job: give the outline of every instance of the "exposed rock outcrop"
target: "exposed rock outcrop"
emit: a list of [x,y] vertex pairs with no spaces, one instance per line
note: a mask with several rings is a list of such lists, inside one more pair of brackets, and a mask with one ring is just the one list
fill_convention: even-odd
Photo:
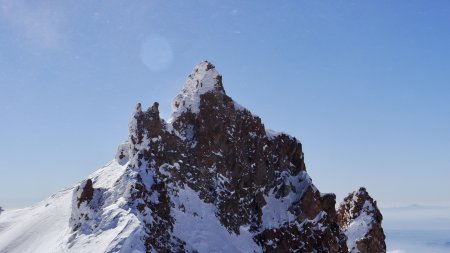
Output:
[[81,203],[86,202],[88,202],[92,200],[94,192],[93,184],[91,179],[87,179],[84,185],[80,185],[80,187],[81,193],[79,198],[77,198],[77,204],[78,208],[80,207]]
[[339,224],[348,238],[347,244],[350,252],[354,252],[369,253],[374,252],[381,253],[386,252],[385,236],[381,225],[382,221],[382,215],[377,206],[377,203],[369,195],[365,188],[361,187],[360,189],[349,194],[340,205],[337,214]]

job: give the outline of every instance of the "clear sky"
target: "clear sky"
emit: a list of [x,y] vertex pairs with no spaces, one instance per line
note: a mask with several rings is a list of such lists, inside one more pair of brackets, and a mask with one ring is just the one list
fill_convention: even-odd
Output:
[[214,1],[44,1],[0,0],[0,205],[9,208],[26,206],[43,199],[61,189],[83,179],[114,157],[118,145],[127,138],[127,127],[134,105],[141,101],[146,107],[158,100],[163,118],[170,116],[172,99],[181,89],[186,77],[198,62],[209,59],[223,75],[224,84],[227,94],[259,116],[268,128],[289,133],[299,138],[303,144],[307,168],[314,182],[322,192],[336,192],[339,200],[363,184],[382,207],[414,204],[435,205],[450,205],[450,5],[447,0],[425,1]]

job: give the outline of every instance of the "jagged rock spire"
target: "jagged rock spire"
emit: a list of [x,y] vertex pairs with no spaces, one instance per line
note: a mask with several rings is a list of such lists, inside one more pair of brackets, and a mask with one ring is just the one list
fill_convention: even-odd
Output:
[[348,238],[347,245],[350,252],[355,253],[359,252],[363,253],[378,252],[382,253],[386,251],[385,236],[381,226],[382,220],[382,216],[377,206],[377,203],[372,198],[364,187],[360,187],[358,190],[349,194],[340,205],[337,214],[339,224]]
[[200,96],[206,93],[211,92],[216,92],[221,94],[225,94],[225,92],[222,81],[222,77],[216,69],[214,65],[207,61],[204,61],[195,66],[192,72],[188,77],[185,83],[185,85],[180,94],[177,95],[174,100],[172,105],[173,113],[170,121],[175,118],[176,118],[184,112],[189,111],[193,113],[198,113],[200,104]]

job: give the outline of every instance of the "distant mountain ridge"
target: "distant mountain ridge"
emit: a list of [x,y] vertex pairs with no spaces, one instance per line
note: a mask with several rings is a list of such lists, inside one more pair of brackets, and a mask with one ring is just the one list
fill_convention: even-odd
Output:
[[[129,136],[126,142],[119,146],[115,159],[105,167],[97,171],[81,182],[29,208],[4,212],[0,217],[0,252],[170,252],[385,252],[384,235],[381,225],[382,217],[375,202],[364,188],[350,194],[335,212],[335,194],[322,194],[314,185],[306,170],[302,145],[295,137],[266,129],[260,118],[238,104],[226,94],[222,81],[222,77],[210,62],[205,61],[197,65],[189,76],[181,93],[174,98],[173,112],[168,122],[159,117],[159,104],[155,103],[145,111],[139,103],[135,108],[129,127]],[[350,229],[361,226],[365,229]]]
[[379,208],[382,210],[393,210],[391,211],[398,210],[423,210],[428,209],[428,210],[432,209],[436,210],[437,209],[441,210],[445,209],[450,210],[450,206],[446,206],[430,205],[412,204],[411,205],[403,206],[389,207]]

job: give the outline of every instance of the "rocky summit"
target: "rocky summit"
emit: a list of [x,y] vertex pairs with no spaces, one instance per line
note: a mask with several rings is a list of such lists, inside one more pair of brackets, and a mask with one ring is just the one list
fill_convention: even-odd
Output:
[[[267,129],[259,117],[237,103],[226,94],[221,76],[210,62],[205,61],[197,65],[189,76],[180,94],[175,97],[173,104],[173,113],[168,121],[161,119],[159,113],[159,104],[155,102],[149,109],[143,109],[140,103],[135,107],[129,127],[129,137],[119,148],[114,160],[79,184],[60,192],[27,210],[8,214],[17,217],[34,217],[42,222],[40,230],[33,226],[41,236],[50,238],[43,248],[37,240],[29,242],[34,247],[25,248],[12,238],[5,244],[0,243],[0,252],[47,252],[271,252],[385,252],[384,235],[381,226],[382,217],[373,200],[363,188],[346,198],[336,213],[336,198],[334,194],[323,194],[314,185],[306,170],[302,145],[295,137]],[[45,218],[53,215],[59,217],[52,222],[45,223]],[[36,232],[24,229],[23,234]]]
[[381,225],[382,219],[382,215],[377,206],[377,203],[369,195],[365,188],[361,187],[360,189],[349,194],[340,205],[337,213],[339,224],[348,238],[347,245],[350,252],[359,252],[363,253],[380,252],[386,252],[385,236]]

